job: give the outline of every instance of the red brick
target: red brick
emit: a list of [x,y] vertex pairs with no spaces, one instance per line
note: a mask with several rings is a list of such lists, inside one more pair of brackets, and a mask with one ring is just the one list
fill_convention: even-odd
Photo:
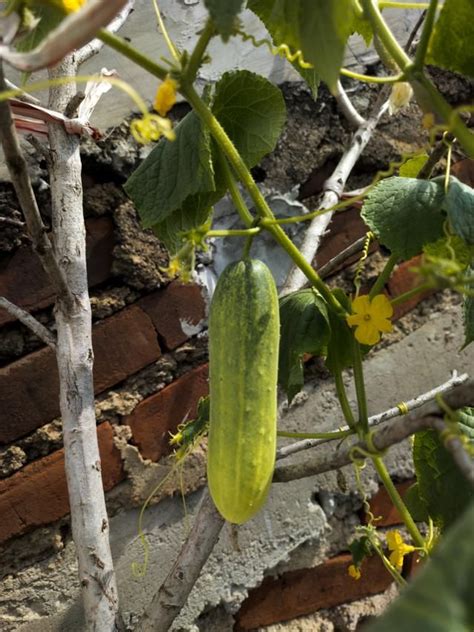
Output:
[[[0,399],[2,406],[0,413],[0,444],[12,441],[30,432],[59,415],[59,385],[56,361],[53,351],[48,347],[30,354],[0,369]],[[95,355],[94,374],[94,391],[98,393],[114,385],[156,360],[161,355],[155,330],[148,316],[138,307],[132,306],[105,320],[93,327],[93,346]]]
[[[381,487],[377,493],[369,501],[371,511],[377,520],[377,527],[387,527],[400,524],[403,522],[397,510],[392,503],[385,488]],[[415,483],[414,479],[397,484],[396,487],[402,497],[413,483]],[[366,517],[364,513],[364,521]]]
[[[356,208],[350,208],[349,210],[335,213],[331,222],[328,233],[324,236],[315,258],[314,263],[317,270],[342,251],[367,233],[368,228],[360,217],[360,210]],[[344,268],[350,265],[359,259],[360,254],[357,254],[346,260],[336,271]],[[370,252],[373,252],[378,246],[372,243]]]
[[466,158],[455,163],[451,168],[451,174],[456,177],[461,181],[469,186],[474,188],[474,160],[472,159]]
[[[27,466],[9,478],[0,482],[0,542],[4,542],[12,537],[20,535],[34,528],[51,523],[69,514],[69,503],[64,462],[64,450],[62,449]],[[107,421],[97,428],[104,489],[109,490],[124,478],[120,453],[113,443],[113,428]]]
[[[387,286],[390,295],[392,299],[404,293],[413,289],[422,283],[420,277],[411,269],[418,267],[421,262],[421,254],[415,257],[398,265],[391,276]],[[415,307],[423,300],[432,294],[434,290],[430,290],[417,294],[412,298],[395,307],[394,312],[393,320],[397,320]]]
[[201,289],[198,285],[190,284],[184,284],[174,281],[168,285],[165,289],[150,295],[146,297],[139,302],[140,307],[149,315],[167,351],[174,349],[188,339],[188,335],[183,330],[182,324],[183,320],[191,326],[197,326],[205,317],[205,304]]
[[[27,311],[42,309],[52,304],[54,300],[54,293],[38,257],[30,247],[24,246],[18,249],[9,259],[4,262],[0,271],[0,294]],[[112,264],[112,252],[114,244],[113,229],[113,222],[108,218],[87,219],[86,226],[86,237],[89,286],[93,286],[103,282],[109,277]],[[7,312],[0,308],[0,325],[16,320]]]
[[275,579],[266,578],[261,585],[250,592],[237,615],[236,630],[250,630],[293,619],[299,616],[311,614],[323,608],[328,608],[382,592],[391,584],[392,579],[378,556],[373,556],[365,560],[362,566],[362,577],[356,581],[348,575],[348,568],[352,561],[352,556],[345,554],[336,557],[317,567],[289,572]]
[[125,418],[123,423],[131,427],[133,438],[141,453],[145,458],[156,461],[171,451],[169,446],[170,432],[175,432],[178,425],[187,417],[191,419],[195,416],[198,400],[208,394],[208,365],[202,365],[185,374],[156,394],[146,399],[137,406],[131,415]]

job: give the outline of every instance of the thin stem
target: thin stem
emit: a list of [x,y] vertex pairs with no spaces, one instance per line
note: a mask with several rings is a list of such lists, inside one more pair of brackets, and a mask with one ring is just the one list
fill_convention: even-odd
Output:
[[278,431],[277,434],[278,437],[282,437],[298,439],[315,439],[334,440],[341,439],[354,434],[354,430],[350,429],[348,430],[344,430],[328,432],[316,433],[298,433],[282,431]]
[[389,8],[394,9],[416,9],[423,10],[429,8],[429,3],[405,2],[400,2],[384,0],[380,0],[378,4],[379,9]]
[[186,70],[185,79],[190,85],[194,82],[205,52],[210,41],[215,34],[216,33],[214,25],[211,20],[208,20],[203,30],[202,31],[190,57]]
[[359,420],[357,425],[358,431],[362,430],[364,434],[367,433],[369,428],[368,419],[368,412],[364,378],[360,344],[354,338],[353,343],[354,382],[357,396]]
[[363,8],[373,24],[374,29],[387,51],[402,71],[405,71],[412,63],[410,58],[400,45],[384,20],[380,11],[376,4],[373,0],[362,0]]
[[415,55],[414,64],[415,68],[421,70],[424,64],[425,59],[430,37],[432,32],[438,4],[438,0],[430,0],[427,10],[423,27]]
[[241,229],[229,229],[209,230],[206,234],[206,238],[209,237],[246,237],[257,234],[262,231],[260,227],[253,227],[255,228]]
[[392,307],[394,307],[410,299],[420,293],[425,291],[434,289],[430,283],[425,283],[418,286],[406,292],[391,300]]
[[171,54],[177,63],[180,64],[180,55],[178,50],[168,33],[161,14],[157,0],[152,0],[159,28],[162,34],[168,48]]
[[233,173],[225,157],[220,150],[217,150],[217,154],[219,162],[224,178],[225,183],[228,189],[235,207],[243,223],[249,228],[253,226],[254,222],[254,218],[248,209],[244,199],[241,193]]
[[400,74],[393,76],[380,77],[376,76],[362,74],[345,68],[341,68],[340,73],[342,75],[365,83],[386,84],[393,83],[397,83],[404,80],[404,75]]
[[169,73],[167,69],[161,66],[132,46],[124,39],[104,29],[102,29],[98,32],[97,37],[106,44],[124,56],[130,59],[135,63],[160,79],[164,81]]
[[372,461],[377,472],[393,504],[398,511],[410,534],[415,545],[424,551],[426,548],[425,541],[418,529],[411,515],[396,488],[384,463],[381,457],[377,456],[373,456]]
[[[256,207],[257,211],[262,218],[273,220],[274,216],[265,199],[239,153],[216,118],[192,86],[187,86],[182,92],[203,122],[208,128],[219,146],[229,161],[241,181],[247,189]],[[319,291],[333,311],[344,316],[345,311],[326,285],[308,262],[304,258],[299,250],[285,233],[282,228],[276,225],[264,226],[274,238],[283,248],[305,275],[313,286]]]
[[384,268],[371,289],[369,293],[369,298],[372,300],[376,296],[381,293],[391,274],[399,258],[399,257],[396,253],[392,253],[386,263]]
[[335,372],[335,381],[336,391],[340,404],[345,420],[348,426],[352,429],[354,429],[356,425],[355,419],[347,397],[345,386],[342,377],[342,371]]

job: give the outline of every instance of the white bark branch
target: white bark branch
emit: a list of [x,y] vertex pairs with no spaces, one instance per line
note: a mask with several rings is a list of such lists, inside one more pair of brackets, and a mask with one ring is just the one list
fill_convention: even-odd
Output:
[[352,128],[356,129],[364,124],[365,120],[358,112],[350,100],[340,81],[337,82],[335,97],[337,103],[340,111],[344,116]]
[[221,530],[225,522],[215,507],[206,485],[195,519],[190,532],[171,570],[146,611],[139,628],[143,632],[166,632],[170,627],[186,602],[190,592],[198,578],[219,537]]
[[0,297],[0,308],[5,310],[21,322],[33,332],[40,339],[54,350],[56,349],[56,341],[54,335],[43,325],[39,321],[26,311],[14,304],[4,297]]
[[[388,103],[385,99],[386,90],[382,88],[381,93],[384,103],[379,103],[382,99],[378,99],[376,111],[365,121],[360,125],[354,134],[351,144],[345,151],[332,175],[324,184],[324,194],[317,210],[327,210],[339,202],[349,175],[369,141],[381,117],[388,108]],[[333,212],[328,212],[313,218],[307,230],[300,251],[308,262],[312,262],[333,215]],[[281,292],[281,296],[294,292],[302,288],[306,282],[306,277],[296,265],[290,271]]]
[[[99,52],[104,45],[102,41],[98,39],[94,39],[79,50],[76,55],[76,63],[80,66]],[[131,12],[132,12],[134,8],[135,0],[128,0],[127,4],[124,6],[108,26],[107,30],[113,33],[115,33],[123,26]]]
[[[50,178],[53,232],[58,259],[63,267],[66,280],[74,297],[72,305],[60,300],[56,303],[57,343],[57,358],[60,382],[60,404],[63,427],[66,471],[70,503],[72,530],[78,558],[80,583],[82,587],[86,629],[91,632],[114,632],[122,628],[118,608],[118,595],[109,540],[109,523],[106,511],[96,427],[93,381],[93,354],[91,336],[91,312],[87,281],[85,227],[83,213],[81,166],[78,137],[69,134],[60,126],[52,123],[49,128],[50,148]],[[73,83],[50,89],[50,108],[63,112],[76,90]],[[68,56],[51,72],[51,76],[75,76],[77,69],[73,56]]]

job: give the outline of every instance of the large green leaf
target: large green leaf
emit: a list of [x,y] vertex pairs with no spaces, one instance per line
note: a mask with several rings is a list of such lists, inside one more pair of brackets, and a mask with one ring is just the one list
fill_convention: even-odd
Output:
[[280,300],[280,321],[281,325],[279,363],[279,383],[286,392],[289,402],[299,392],[304,384],[303,359],[303,353],[309,353],[320,355],[325,353],[326,347],[330,334],[328,314],[326,304],[320,295],[313,290],[309,289],[299,291],[288,295]]
[[473,77],[474,77],[474,4],[472,0],[445,0],[431,38],[426,62]]
[[249,167],[257,165],[264,156],[273,150],[284,126],[286,115],[286,109],[283,97],[280,90],[263,77],[245,70],[224,73],[217,85],[213,106],[213,111]]
[[203,129],[197,116],[191,111],[176,127],[176,139],[172,141],[162,138],[145,160],[131,176],[125,185],[125,189],[135,205],[145,228],[162,222],[174,212],[182,208],[184,201],[190,196],[200,193],[208,193],[216,191],[209,133]]
[[461,182],[456,177],[450,177],[448,192],[445,199],[444,206],[446,210],[454,232],[469,244],[474,245],[474,189],[467,185]]
[[474,523],[474,504],[471,504],[459,520],[448,533],[424,568],[417,574],[413,582],[403,592],[383,616],[367,628],[367,632],[471,632],[474,628],[474,601],[472,594],[474,583],[474,547],[473,543]]
[[436,182],[399,177],[391,177],[380,182],[369,194],[365,200],[361,214],[367,224],[385,246],[403,258],[408,259],[420,253],[424,244],[433,242],[443,235],[443,228],[444,216],[441,210],[444,198],[443,187]]
[[248,7],[257,14],[264,23],[277,46],[284,44],[288,45],[293,52],[301,50],[305,61],[313,64],[316,72],[328,85],[331,90],[335,89],[343,59],[345,46],[353,26],[353,5],[351,0],[340,0],[333,2],[326,0],[249,0]]
[[[334,374],[338,374],[346,368],[352,366],[353,360],[353,355],[354,335],[345,318],[337,315],[333,312],[329,311],[329,317],[331,332],[331,336],[327,346],[326,367]],[[338,288],[332,291],[337,300],[350,312],[350,302],[348,298],[342,290]]]
[[[454,523],[474,498],[474,491],[455,463],[451,455],[446,449],[438,433],[432,430],[426,430],[415,435],[413,447],[413,456],[417,477],[419,497],[427,509],[428,513],[438,528],[444,530]],[[474,445],[474,408],[465,408],[458,412],[460,429],[470,443]]]
[[227,41],[231,35],[235,19],[242,8],[244,0],[205,0],[204,3],[213,21],[224,41]]

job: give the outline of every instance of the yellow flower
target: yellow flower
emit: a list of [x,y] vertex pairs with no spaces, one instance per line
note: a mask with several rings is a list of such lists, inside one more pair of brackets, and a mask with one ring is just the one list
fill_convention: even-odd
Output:
[[392,115],[394,114],[409,103],[413,95],[413,90],[409,82],[399,82],[394,85],[391,92],[389,100],[389,114]]
[[178,85],[176,81],[169,77],[158,87],[158,89],[155,97],[154,108],[163,118],[169,112],[176,102],[176,93]]
[[392,551],[389,558],[391,563],[399,570],[402,570],[404,556],[416,549],[412,546],[405,543],[399,531],[397,530],[388,532],[386,537],[389,550]]
[[58,4],[61,9],[66,13],[72,13],[78,10],[85,4],[86,0],[55,0],[55,4]]
[[352,315],[347,316],[347,323],[351,326],[356,326],[355,337],[361,344],[370,345],[376,344],[380,339],[380,332],[388,332],[392,331],[392,325],[389,319],[393,314],[393,309],[389,301],[385,295],[379,294],[371,301],[368,295],[359,296],[352,302]]
[[136,141],[143,144],[147,144],[152,141],[156,141],[163,135],[169,140],[175,140],[175,134],[172,128],[172,124],[170,120],[153,114],[149,114],[140,119],[135,119],[130,124],[130,130]]
[[360,569],[353,564],[351,564],[348,568],[348,575],[356,580],[358,580],[361,578],[361,574]]

